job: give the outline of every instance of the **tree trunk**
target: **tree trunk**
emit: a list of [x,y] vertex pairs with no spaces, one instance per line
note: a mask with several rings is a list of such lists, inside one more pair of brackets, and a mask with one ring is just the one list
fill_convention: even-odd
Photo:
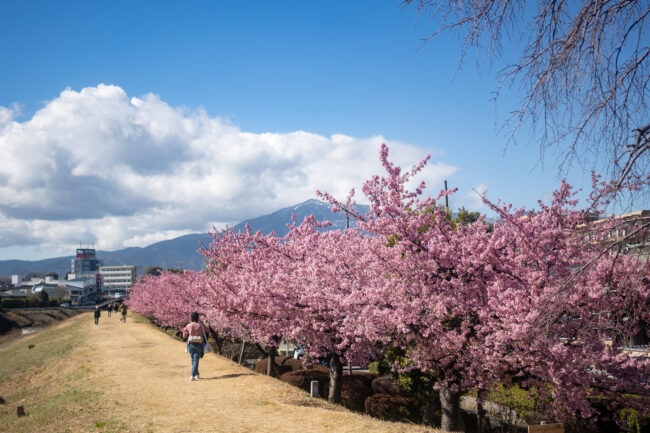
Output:
[[342,381],[343,367],[339,355],[333,352],[328,355],[329,371],[329,387],[328,402],[340,404],[341,400],[341,395]]
[[268,352],[267,376],[276,377],[277,377],[277,374],[276,365],[274,361],[275,356],[276,352],[276,347],[274,346],[269,346],[267,354]]
[[440,399],[442,415],[441,426],[441,430],[444,432],[454,432],[463,431],[464,427],[460,410],[460,393],[456,392],[452,392],[447,388],[441,386],[440,393]]
[[480,388],[477,392],[476,404],[477,410],[477,433],[485,433],[486,430],[485,427],[487,421],[485,417],[485,411],[482,403],[483,403],[485,396],[485,391]]
[[246,347],[246,340],[243,340],[242,338],[241,352],[240,350],[239,361],[239,365],[241,365],[243,361]]
[[424,408],[423,419],[423,424],[429,426],[433,426],[435,419],[435,414],[436,410],[440,409],[440,400],[437,392],[431,390],[426,396],[427,400]]
[[210,336],[212,336],[215,342],[216,347],[218,355],[222,355],[223,346],[225,339],[225,337],[220,337],[217,331],[215,331],[212,327],[208,326],[208,331]]

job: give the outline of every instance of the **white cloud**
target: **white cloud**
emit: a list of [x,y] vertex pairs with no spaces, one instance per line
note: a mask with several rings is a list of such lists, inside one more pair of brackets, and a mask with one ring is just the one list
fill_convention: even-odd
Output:
[[[202,109],[191,111],[171,107],[154,94],[129,98],[120,87],[101,84],[78,91],[67,89],[24,122],[14,121],[18,107],[0,108],[0,231],[0,248],[16,245],[40,245],[44,248],[69,248],[68,252],[81,242],[94,243],[97,248],[108,249],[138,246],[187,233],[207,230],[214,224],[234,223],[312,198],[317,188],[344,198],[351,187],[359,187],[366,178],[382,172],[378,159],[379,145],[386,140],[381,136],[359,138],[338,134],[328,137],[303,131],[258,134],[246,132],[224,119],[210,116]],[[403,143],[389,142],[391,159],[404,166],[410,166],[428,153],[423,148]],[[430,185],[438,185],[458,168],[438,162],[429,164],[421,177]]]
[[477,211],[484,210],[485,205],[484,204],[481,196],[487,192],[487,186],[483,183],[479,183],[472,188],[472,190],[465,194],[465,200],[468,210],[473,211]]

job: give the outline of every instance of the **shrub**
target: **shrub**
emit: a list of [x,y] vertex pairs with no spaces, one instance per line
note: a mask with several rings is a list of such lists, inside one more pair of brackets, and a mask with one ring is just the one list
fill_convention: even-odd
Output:
[[422,404],[417,398],[384,394],[375,394],[365,398],[365,410],[367,414],[380,419],[388,421],[404,421],[418,423],[422,422],[423,412],[423,408]]
[[[371,387],[371,385],[372,381],[378,377],[378,375],[374,373],[370,372],[353,372],[351,376],[355,378],[355,380],[359,380],[363,382],[366,386]],[[344,374],[344,379],[345,381],[345,377],[350,377],[346,374]]]
[[319,383],[319,395],[323,398],[327,398],[329,385],[329,374],[321,369],[311,369],[307,370],[299,370],[285,373],[280,376],[280,380],[302,389],[307,392],[310,392],[311,381],[316,379]]
[[397,395],[399,390],[397,386],[391,376],[382,376],[374,379],[371,384],[371,387],[374,394],[382,394]]
[[[290,357],[284,356],[275,356],[274,361],[279,376],[285,373],[300,369],[302,369],[302,363]],[[267,358],[263,358],[255,363],[255,372],[266,375],[267,374],[268,360]]]
[[372,393],[371,382],[373,377],[370,375],[361,373],[363,374],[344,375],[342,379],[341,402],[343,406],[351,410],[359,412],[365,412],[365,401]]
[[0,307],[3,308],[24,308],[28,305],[25,299],[3,299],[0,303]]

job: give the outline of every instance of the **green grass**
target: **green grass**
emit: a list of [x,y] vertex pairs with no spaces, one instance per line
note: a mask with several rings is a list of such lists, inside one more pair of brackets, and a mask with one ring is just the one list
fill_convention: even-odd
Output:
[[129,312],[129,314],[127,314],[127,321],[133,321],[134,323],[141,324],[148,324],[149,322],[145,317],[139,314]]
[[65,356],[78,346],[78,342],[81,337],[81,321],[70,326],[58,329],[44,329],[29,340],[19,339],[0,347],[0,380],[17,376],[51,363]]

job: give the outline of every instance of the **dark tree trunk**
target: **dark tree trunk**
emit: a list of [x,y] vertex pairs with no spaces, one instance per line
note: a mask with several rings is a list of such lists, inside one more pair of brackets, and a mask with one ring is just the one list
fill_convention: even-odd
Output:
[[276,347],[271,345],[268,349],[268,353],[267,376],[276,377],[277,377],[277,372],[276,365],[274,361],[275,356],[276,352]]
[[486,429],[485,428],[487,421],[485,417],[485,411],[483,405],[485,398],[485,390],[479,389],[477,393],[476,403],[477,409],[477,433],[485,433]]
[[435,412],[440,409],[440,402],[439,397],[437,392],[431,390],[426,396],[426,403],[424,408],[423,419],[423,424],[429,426],[433,426],[435,419]]
[[259,350],[263,357],[269,356],[268,355],[267,349],[263,347],[258,343],[254,343],[256,348]]
[[242,340],[241,350],[239,356],[239,365],[241,365],[243,361],[246,348],[246,340]]
[[213,337],[216,347],[218,355],[222,355],[223,346],[225,339],[225,337],[220,337],[217,331],[216,331],[211,327],[208,326],[209,335]]
[[444,432],[454,432],[463,431],[464,427],[460,410],[460,393],[456,392],[452,392],[447,388],[441,386],[440,393],[440,399],[442,416],[441,423],[441,430]]
[[342,383],[343,367],[339,355],[333,352],[328,355],[329,371],[329,388],[328,401],[337,404],[341,402],[341,393]]

